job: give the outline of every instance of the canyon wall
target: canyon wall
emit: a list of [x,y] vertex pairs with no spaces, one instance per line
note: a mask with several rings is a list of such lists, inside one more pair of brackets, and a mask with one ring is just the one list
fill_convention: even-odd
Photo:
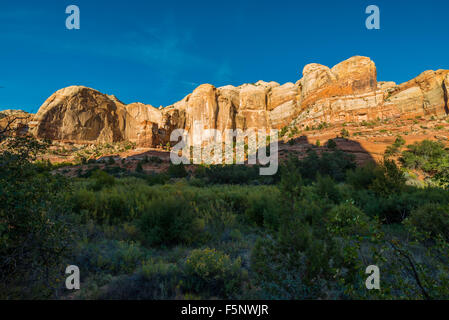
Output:
[[95,90],[80,86],[69,87],[59,90],[46,100],[29,124],[29,131],[37,137],[82,144],[106,143],[128,140],[142,146],[149,147],[167,143],[173,129],[184,129],[191,132],[196,121],[201,121],[205,128],[219,130],[256,128],[260,129],[281,128],[288,126],[303,127],[324,122],[331,123],[358,122],[390,118],[407,118],[426,115],[443,116],[449,114],[448,106],[449,70],[426,71],[414,79],[399,85],[392,82],[378,82],[375,64],[369,58],[357,56],[342,62],[331,68],[318,64],[309,64],[304,67],[302,78],[295,83],[282,84],[260,81],[254,84],[246,84],[236,87],[230,85],[217,88],[209,84],[201,85],[183,99],[165,108],[158,108],[140,103],[124,104],[114,96],[103,94]]

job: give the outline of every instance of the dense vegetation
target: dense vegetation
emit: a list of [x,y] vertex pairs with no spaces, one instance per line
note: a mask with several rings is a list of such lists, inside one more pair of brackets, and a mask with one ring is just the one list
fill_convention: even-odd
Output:
[[[353,157],[338,150],[329,142],[327,152],[318,155],[312,148],[302,160],[292,157],[282,165],[278,174],[270,178],[258,176],[258,167],[234,166],[201,167],[191,174],[182,166],[171,166],[166,173],[146,174],[140,169],[130,174],[108,166],[103,170],[92,170],[80,177],[70,180],[52,173],[52,164],[35,162],[35,155],[46,146],[26,137],[11,140],[0,156],[0,242],[1,265],[0,298],[63,298],[69,295],[84,299],[193,299],[197,298],[292,299],[378,299],[405,298],[430,299],[449,298],[449,193],[447,189],[449,152],[440,143],[425,141],[405,149],[399,138],[382,163],[356,167]],[[82,281],[81,290],[74,293],[64,289],[64,268],[72,264],[80,267]],[[381,273],[381,290],[366,290],[366,267],[373,264],[379,266]],[[410,169],[428,173],[428,181],[419,184]],[[401,167],[389,156],[398,155]]]

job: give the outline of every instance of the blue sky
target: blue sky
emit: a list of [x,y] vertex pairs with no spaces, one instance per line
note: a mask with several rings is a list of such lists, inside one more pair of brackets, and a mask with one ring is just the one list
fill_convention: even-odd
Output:
[[[157,106],[170,104],[181,99],[201,83],[209,83],[218,86],[259,81],[295,82],[300,78],[304,65],[314,62],[330,66],[355,55],[370,56],[378,67],[378,80],[404,82],[429,69],[449,69],[449,1],[443,0],[411,1],[393,0],[302,1],[298,0],[229,0],[225,1],[173,0],[156,1],[148,0],[105,1],[101,0],[60,0],[22,1],[2,0],[0,6],[0,109],[15,108],[36,112],[45,99],[58,89],[71,85],[85,85],[109,94],[114,94],[125,103],[142,102]],[[78,5],[81,12],[81,30],[69,30],[65,29],[66,7],[72,4]],[[381,30],[367,30],[365,8],[372,3],[381,9]]]

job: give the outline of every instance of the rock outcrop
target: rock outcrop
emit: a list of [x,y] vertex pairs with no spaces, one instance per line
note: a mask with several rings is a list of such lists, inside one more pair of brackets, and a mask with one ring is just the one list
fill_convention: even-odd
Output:
[[303,127],[313,124],[325,122],[330,123],[359,122],[377,119],[409,117],[428,115],[443,116],[448,114],[449,70],[426,71],[414,79],[399,85],[392,82],[377,82],[377,73],[375,65],[369,58],[357,56],[342,62],[331,68],[315,63],[304,66],[302,78],[295,83],[282,84],[260,81],[254,84],[245,84],[238,87],[226,86],[217,88],[209,84],[203,84],[182,100],[164,108],[158,108],[140,103],[124,104],[114,96],[105,95],[95,90],[79,86],[62,89],[53,94],[41,107],[29,125],[31,132],[38,137],[80,143],[92,143],[115,142],[126,140],[134,142],[141,146],[154,146],[167,143],[171,132],[176,129],[184,129],[190,132],[198,121],[206,128],[219,130],[256,128],[260,129],[279,128],[292,125]]
[[33,118],[33,114],[28,113],[21,110],[5,110],[0,112],[0,132],[7,135],[12,134],[23,134],[27,133],[28,129],[28,125],[29,121]]

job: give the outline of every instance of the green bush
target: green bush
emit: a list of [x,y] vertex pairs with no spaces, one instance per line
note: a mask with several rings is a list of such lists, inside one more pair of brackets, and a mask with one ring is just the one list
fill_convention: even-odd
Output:
[[405,221],[407,225],[415,227],[419,231],[428,235],[430,239],[434,239],[439,235],[443,236],[449,242],[449,206],[433,203],[427,203],[413,210],[410,215]]
[[143,173],[144,170],[143,169],[142,163],[139,161],[136,167],[136,172],[141,173]]
[[405,143],[405,140],[400,136],[398,136],[395,141],[391,146],[388,146],[385,152],[385,156],[389,157],[398,154],[402,147]]
[[70,192],[70,185],[68,180],[61,176],[50,174],[44,166],[32,164],[38,154],[45,150],[47,146],[28,136],[11,138],[5,141],[0,133],[0,139],[3,143],[0,152],[0,268],[0,299],[42,299],[54,297],[62,277],[65,259],[71,255],[77,231],[77,227],[70,218],[71,210],[70,204],[66,201],[64,192]]
[[240,258],[233,260],[227,255],[222,252],[215,249],[205,248],[207,249],[197,249],[193,250],[186,260],[184,269],[187,277],[185,281],[185,288],[196,293],[206,293],[210,296],[216,295],[221,297],[230,298],[234,297],[239,291],[243,280],[245,279],[245,275],[241,268],[242,263]]
[[92,272],[94,273],[99,271],[110,274],[115,275],[124,273],[128,274],[133,272],[141,263],[141,261],[145,259],[146,255],[145,251],[136,243],[112,240],[103,240],[97,243],[92,242],[82,246],[77,254],[75,258],[75,263],[80,266],[83,266],[85,271]]
[[354,169],[347,172],[347,177],[346,182],[351,185],[357,190],[368,189],[376,178],[378,174],[378,169],[375,163],[370,162],[362,166]]
[[144,241],[150,245],[173,245],[181,243],[187,244],[192,243],[198,238],[200,230],[199,229],[200,226],[199,221],[190,203],[182,198],[167,195],[165,199],[154,199],[140,218],[139,225]]
[[172,178],[183,178],[187,176],[188,176],[188,174],[183,163],[181,163],[177,165],[170,163],[170,165],[167,171],[167,174]]
[[297,168],[301,176],[306,184],[309,184],[315,181],[318,174],[331,177],[334,181],[340,182],[345,180],[347,171],[356,168],[354,160],[354,156],[343,152],[339,150],[336,150],[332,152],[324,152],[319,156],[314,150],[310,149],[304,159],[300,160],[295,157],[290,157],[288,161],[291,170],[293,168]]
[[379,170],[376,170],[376,177],[372,183],[370,187],[375,193],[382,195],[389,195],[393,193],[400,193],[404,189],[405,185],[406,179],[403,172],[399,168],[394,160],[384,159],[382,163],[379,166]]
[[328,216],[328,230],[329,230],[336,235],[344,236],[361,235],[367,235],[369,231],[370,220],[366,214],[354,205],[350,203],[344,203],[334,207],[329,211]]
[[350,134],[348,130],[344,128],[343,128],[340,133],[341,137],[344,138],[349,138],[350,136]]
[[196,178],[202,179],[211,184],[249,184],[255,181],[259,181],[264,184],[269,184],[274,182],[275,177],[260,176],[259,171],[259,166],[231,165],[213,165],[205,167],[200,167],[196,170],[195,175]]
[[329,139],[326,145],[327,148],[332,149],[336,149],[337,145],[335,141],[333,139]]
[[332,178],[328,176],[323,177],[319,174],[318,173],[316,184],[315,183],[317,194],[319,195],[323,198],[326,198],[330,200],[335,203],[339,203],[341,201],[342,197],[338,188],[336,184]]
[[282,202],[279,193],[275,192],[276,193],[263,194],[265,193],[250,193],[247,200],[248,202],[248,206],[245,212],[245,217],[249,222],[261,227],[266,227],[266,228],[275,230],[278,229],[283,209]]
[[93,190],[98,191],[102,189],[104,187],[109,187],[114,185],[115,181],[114,177],[101,170],[97,170],[92,173],[92,177],[94,181],[92,188]]

